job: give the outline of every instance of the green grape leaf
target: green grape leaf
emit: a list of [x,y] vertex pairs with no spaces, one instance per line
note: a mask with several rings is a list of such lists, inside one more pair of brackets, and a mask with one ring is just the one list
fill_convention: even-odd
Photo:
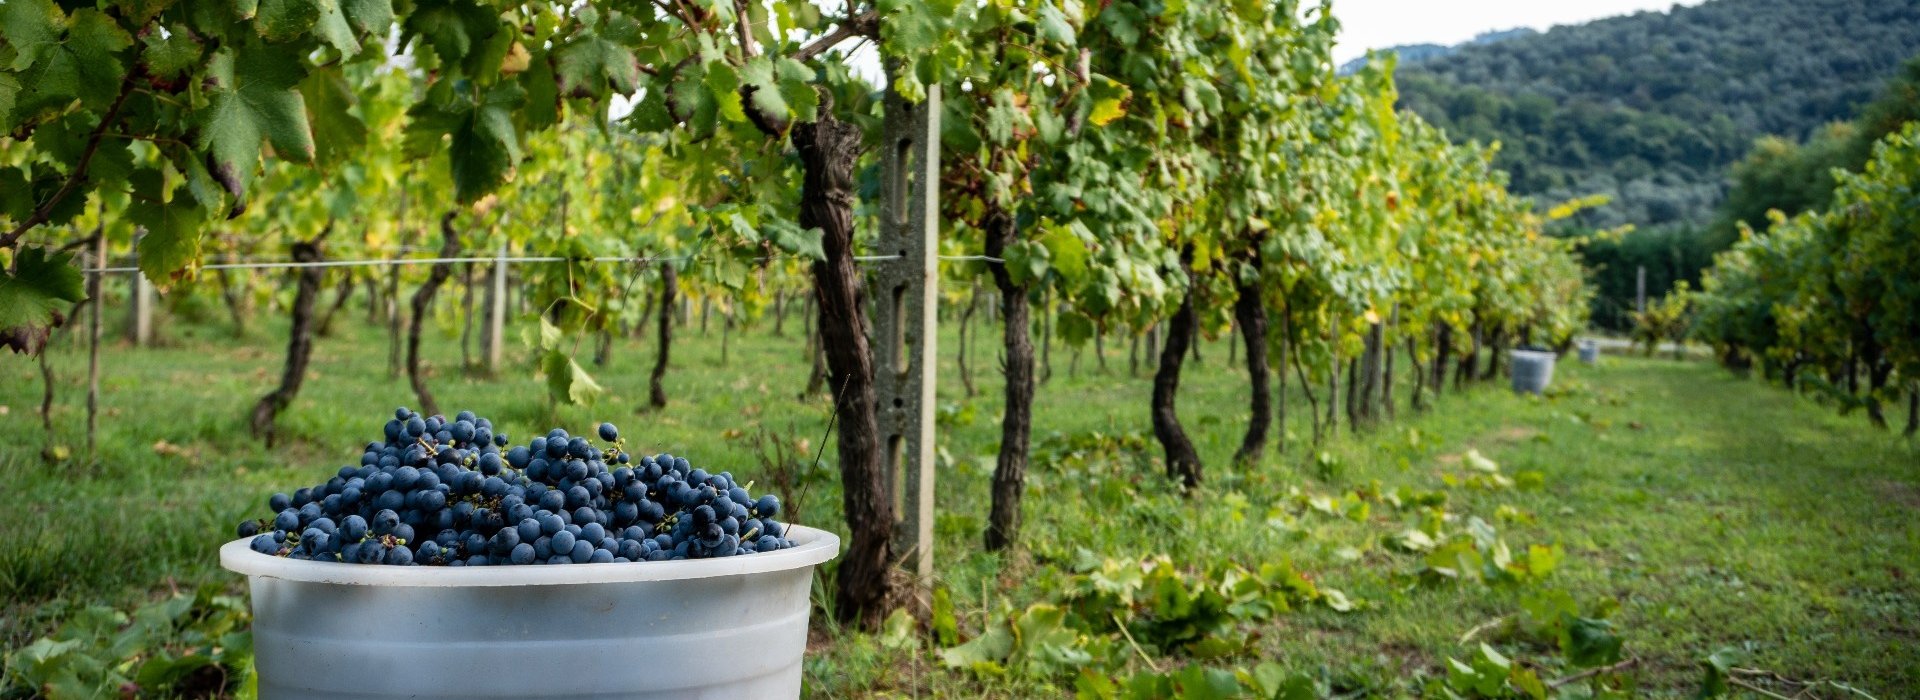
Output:
[[358,151],[366,142],[368,131],[366,125],[351,110],[355,98],[340,68],[330,67],[312,72],[299,84],[299,91],[311,116],[316,162],[324,164],[336,163]]
[[[561,115],[561,101],[557,77],[553,66],[544,52],[530,56],[528,69],[519,76],[519,82],[527,94],[526,104],[518,113],[521,126],[528,130],[543,130],[558,123]],[[646,102],[659,103],[657,99]],[[636,106],[636,113],[640,106]]]
[[743,122],[747,121],[739,92],[741,83],[739,74],[733,67],[723,62],[714,62],[705,65],[704,82],[711,100],[718,107],[720,116],[728,121]]
[[160,32],[153,32],[142,39],[145,46],[141,53],[141,58],[151,76],[166,79],[173,79],[201,65],[202,47],[185,25],[176,24],[170,27],[166,37],[162,37]]
[[1068,345],[1076,347],[1082,346],[1093,337],[1096,331],[1096,327],[1092,319],[1085,315],[1076,311],[1062,311],[1057,316],[1059,328],[1062,338]]
[[460,62],[500,30],[500,22],[497,15],[486,8],[470,0],[422,0],[404,20],[405,31],[403,42],[415,35],[423,37],[442,61],[452,64]]
[[602,27],[602,31],[583,33],[554,50],[555,67],[561,92],[570,97],[602,97],[609,91],[624,95],[633,93],[637,88],[639,77],[638,63],[632,52],[618,40],[633,33],[631,21],[615,14]]
[[27,218],[31,213],[36,203],[32,193],[31,185],[24,171],[16,166],[0,167],[0,214],[16,221]]
[[[30,45],[19,53],[23,57],[31,53],[38,56],[32,65],[19,73],[20,89],[10,121],[23,122],[47,112],[63,109],[76,98],[89,109],[103,111],[117,98],[126,67],[114,54],[132,45],[133,40],[114,20],[97,10],[81,9],[66,20],[67,29],[64,40],[53,46]],[[10,24],[25,25],[30,33],[29,40],[38,41],[47,21],[54,15],[40,15],[29,7],[9,14]],[[30,15],[32,20],[12,19]]]
[[1700,661],[1703,674],[1701,686],[1695,697],[1701,699],[1723,697],[1731,691],[1728,682],[1730,669],[1738,663],[1743,655],[1737,648],[1728,647],[1718,650]]
[[344,56],[358,55],[362,47],[360,42],[337,0],[311,0],[319,8],[319,16],[314,27],[314,35],[333,47]]
[[271,143],[280,157],[307,162],[314,160],[315,148],[302,95],[296,88],[305,76],[300,57],[292,52],[264,47],[249,47],[238,51],[223,49],[215,54],[208,70],[215,83],[209,106],[201,113],[199,146],[209,152],[209,168],[234,200],[230,216],[245,210],[247,189],[259,167],[262,140]]
[[390,29],[394,19],[392,0],[340,0],[340,9],[348,23],[356,32],[384,37]]
[[1568,662],[1579,667],[1592,667],[1608,665],[1619,661],[1622,655],[1623,639],[1615,633],[1611,620],[1569,616],[1563,618],[1564,627],[1560,641]]
[[194,201],[189,193],[183,190],[176,193],[173,201],[166,203],[137,200],[129,207],[127,215],[135,223],[145,228],[145,235],[140,238],[138,248],[139,269],[151,280],[164,288],[199,259],[207,212]]
[[1069,47],[1075,46],[1076,40],[1076,32],[1060,9],[1052,3],[1048,3],[1040,8],[1036,25],[1039,36],[1044,40],[1054,41]]
[[513,119],[514,110],[525,101],[526,93],[517,83],[504,83],[492,86],[476,97],[472,92],[481,88],[469,83],[458,89],[450,89],[440,98],[424,102],[409,112],[414,118],[410,138],[414,152],[430,152],[438,148],[442,134],[452,137],[448,149],[457,200],[470,203],[493,191],[510,178],[522,155]]
[[333,0],[259,0],[254,25],[260,36],[272,42],[284,42],[305,36],[315,28],[323,13],[322,5]]
[[820,260],[825,258],[822,240],[823,234],[820,228],[801,228],[792,220],[782,217],[764,217],[760,233],[782,250],[804,256],[810,260]]
[[545,351],[541,369],[545,375],[550,396],[557,402],[566,405],[591,405],[604,390],[573,358],[558,349]]
[[779,86],[779,92],[794,120],[798,122],[812,122],[818,119],[819,94],[815,88],[815,71],[803,63],[786,58],[782,58],[776,62],[774,70]]
[[1232,672],[1224,669],[1206,667],[1195,662],[1185,667],[1173,676],[1181,690],[1180,697],[1184,700],[1222,700],[1240,696],[1243,689]]
[[38,61],[44,52],[57,49],[66,27],[66,14],[51,0],[10,0],[0,6],[0,28],[14,52],[12,63],[6,67],[14,71],[24,71]]
[[778,123],[788,121],[790,117],[790,110],[783,87],[776,75],[776,64],[764,55],[753,59],[741,68],[739,77],[749,93],[754,109]]
[[1015,637],[1011,630],[1003,624],[995,624],[974,639],[960,645],[942,650],[939,655],[943,664],[949,668],[971,669],[976,671],[998,669],[1012,655],[1015,643]]
[[1098,126],[1104,126],[1125,115],[1127,102],[1131,97],[1131,91],[1128,87],[1109,78],[1103,76],[1092,79],[1087,93],[1094,100],[1088,116],[1089,121]]
[[1050,267],[1071,285],[1076,285],[1085,280],[1088,270],[1087,263],[1089,256],[1085,241],[1073,231],[1071,226],[1056,226],[1051,228],[1040,241],[1049,252]]
[[70,264],[71,254],[50,254],[44,248],[29,247],[18,250],[12,273],[0,268],[0,343],[18,352],[37,352],[44,343],[49,329],[64,322],[64,306],[86,299],[81,271]]
[[20,90],[19,80],[15,74],[0,72],[0,133],[10,133],[18,124],[13,117],[13,113]]

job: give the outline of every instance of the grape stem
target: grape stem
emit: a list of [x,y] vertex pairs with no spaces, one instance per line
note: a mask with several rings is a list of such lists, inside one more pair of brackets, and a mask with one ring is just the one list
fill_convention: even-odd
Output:
[[0,237],[0,249],[14,248],[18,240],[29,230],[47,221],[55,207],[68,196],[86,177],[89,166],[107,132],[117,123],[120,112],[129,96],[133,93],[137,71],[130,71],[124,80],[119,93],[112,105],[91,134],[71,173],[59,189],[11,231]]

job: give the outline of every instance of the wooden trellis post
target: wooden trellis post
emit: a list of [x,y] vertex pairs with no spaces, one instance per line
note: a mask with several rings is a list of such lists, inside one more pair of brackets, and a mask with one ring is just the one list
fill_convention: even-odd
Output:
[[488,324],[488,332],[485,339],[485,367],[490,372],[499,372],[503,351],[503,338],[507,299],[508,244],[503,235],[492,271],[492,290]]
[[872,285],[867,295],[873,306],[876,398],[887,471],[898,516],[893,544],[902,568],[914,574],[918,591],[930,586],[933,568],[934,437],[938,279],[939,88],[934,84],[923,101],[915,104],[890,89],[885,98],[882,131],[882,201],[880,231],[874,254],[899,258],[879,261],[870,266]]

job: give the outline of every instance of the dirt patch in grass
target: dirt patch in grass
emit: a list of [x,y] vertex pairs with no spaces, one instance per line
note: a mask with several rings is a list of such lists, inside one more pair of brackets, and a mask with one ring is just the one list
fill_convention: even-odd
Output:
[[[1466,443],[1466,448],[1475,449],[1489,445],[1502,445],[1515,444],[1533,439],[1540,434],[1540,430],[1525,426],[1507,426],[1481,435]],[[1453,467],[1459,465],[1464,455],[1463,451],[1442,454],[1435,457],[1436,462],[1443,467]]]
[[1508,426],[1492,433],[1489,438],[1492,442],[1504,444],[1511,443],[1516,443],[1531,439],[1538,435],[1539,431],[1533,428],[1524,426]]
[[1881,491],[1887,500],[1911,508],[1920,509],[1920,488],[1908,483],[1898,481],[1888,480],[1881,483]]

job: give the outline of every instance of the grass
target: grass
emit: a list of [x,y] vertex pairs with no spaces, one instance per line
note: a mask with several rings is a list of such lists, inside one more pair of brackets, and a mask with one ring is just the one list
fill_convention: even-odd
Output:
[[[1184,497],[1165,484],[1146,436],[1149,378],[1127,374],[1126,346],[1112,342],[1105,373],[1088,353],[1070,373],[1068,350],[1055,347],[1053,379],[1037,392],[1036,449],[1022,548],[1003,556],[980,550],[999,409],[992,334],[975,342],[978,397],[966,399],[955,376],[955,334],[943,331],[937,586],[950,591],[964,636],[979,631],[993,611],[1045,599],[1079,556],[1125,559],[1167,553],[1184,567],[1229,560],[1250,566],[1283,558],[1361,603],[1355,612],[1304,608],[1261,625],[1255,655],[1294,670],[1415,679],[1470,651],[1462,634],[1515,611],[1525,597],[1562,588],[1584,604],[1610,600],[1629,651],[1642,659],[1630,676],[1647,695],[1692,694],[1701,657],[1725,646],[1742,648],[1748,664],[1795,678],[1843,680],[1887,699],[1920,687],[1920,453],[1909,443],[1777,388],[1733,378],[1705,364],[1612,358],[1598,368],[1562,364],[1555,396],[1522,398],[1489,386],[1447,395],[1426,411],[1356,436],[1345,430],[1318,451],[1308,448],[1305,397],[1291,393],[1288,451],[1242,469],[1227,464],[1246,421],[1244,373],[1229,367],[1226,341],[1209,342],[1183,383],[1179,406],[1209,471],[1204,489]],[[238,581],[218,568],[212,552],[238,519],[263,512],[265,494],[309,483],[353,457],[393,406],[415,403],[405,381],[387,376],[384,333],[349,322],[319,344],[305,390],[281,422],[285,441],[270,450],[244,428],[247,409],[277,378],[285,328],[268,323],[235,341],[224,326],[180,324],[164,348],[106,348],[98,460],[42,461],[38,369],[21,357],[0,365],[0,588],[5,646],[14,648],[89,603],[132,604],[164,590]],[[609,391],[596,408],[550,408],[532,370],[514,366],[493,380],[459,372],[457,335],[440,331],[427,341],[441,408],[487,414],[518,439],[533,429],[613,420],[645,451],[670,451],[765,483],[751,435],[764,426],[812,454],[827,421],[827,400],[795,398],[806,372],[795,319],[782,339],[762,328],[734,333],[723,365],[717,316],[709,333],[683,328],[667,384],[674,403],[666,412],[638,412],[653,354],[646,342],[619,340],[610,366],[590,369]],[[1378,488],[1445,492],[1451,530],[1478,516],[1512,545],[1559,544],[1567,557],[1543,585],[1420,584],[1421,559],[1383,544],[1427,515],[1377,502],[1357,521],[1299,508],[1305,497],[1371,492]],[[820,620],[808,671],[810,694],[827,697],[930,694],[1053,696],[1072,678],[987,677],[941,668],[926,644],[855,633]],[[69,339],[52,352],[58,378],[54,441],[80,449],[86,354]],[[1495,460],[1508,476],[1537,471],[1538,488],[1450,487],[1469,449]],[[1076,459],[1053,459],[1068,436],[1126,436],[1135,446]],[[801,498],[807,524],[838,526],[838,491],[829,483]]]

